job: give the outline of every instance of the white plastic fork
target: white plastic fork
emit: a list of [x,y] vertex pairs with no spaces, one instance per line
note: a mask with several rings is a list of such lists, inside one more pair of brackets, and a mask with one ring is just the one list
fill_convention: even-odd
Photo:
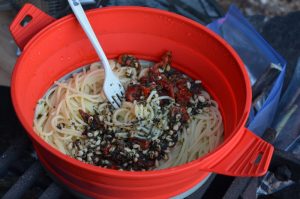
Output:
[[94,32],[87,18],[79,0],[68,0],[69,4],[81,26],[89,39],[97,53],[101,61],[105,71],[105,78],[103,88],[103,90],[107,98],[113,106],[115,109],[120,108],[125,91],[120,81],[115,75],[111,69],[107,58]]

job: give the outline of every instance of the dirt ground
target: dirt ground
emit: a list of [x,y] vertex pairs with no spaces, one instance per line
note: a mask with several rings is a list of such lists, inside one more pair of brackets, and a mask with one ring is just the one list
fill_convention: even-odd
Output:
[[276,16],[277,15],[286,15],[287,13],[300,10],[300,0],[216,0],[226,11],[230,4],[234,4],[241,9],[244,13],[245,14],[249,16],[254,15]]

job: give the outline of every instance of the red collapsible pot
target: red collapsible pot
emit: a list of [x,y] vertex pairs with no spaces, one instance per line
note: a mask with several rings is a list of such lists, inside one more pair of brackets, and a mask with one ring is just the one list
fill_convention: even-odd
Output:
[[[86,164],[63,154],[45,142],[33,131],[34,110],[37,102],[54,82],[79,67],[98,60],[96,53],[73,14],[56,20],[28,3],[20,11],[11,25],[10,30],[16,42],[23,51],[16,64],[13,74],[11,91],[14,107],[19,118],[31,139],[39,158],[46,169],[61,182],[76,191],[93,198],[168,198],[182,193],[190,189],[203,180],[212,172],[236,176],[260,176],[266,173],[274,148],[244,127],[250,110],[251,98],[251,86],[244,65],[232,48],[223,40],[205,27],[187,18],[168,12],[155,9],[139,7],[114,7],[97,9],[86,12],[88,17],[108,57],[114,58],[123,53],[130,53],[141,59],[147,60],[158,61],[163,53],[167,50],[173,51],[173,66],[193,78],[202,80],[205,87],[218,103],[223,117],[224,129],[224,142],[213,151],[203,157],[183,165],[158,171],[136,172],[117,171],[98,167]],[[26,26],[22,26],[21,21],[27,16],[31,16],[31,20]]]

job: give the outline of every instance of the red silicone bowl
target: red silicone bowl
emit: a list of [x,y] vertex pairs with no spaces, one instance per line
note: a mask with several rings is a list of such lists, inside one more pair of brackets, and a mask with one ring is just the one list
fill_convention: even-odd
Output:
[[[95,52],[83,31],[74,17],[70,15],[56,21],[51,17],[27,3],[21,10],[14,20],[10,28],[16,43],[24,50],[18,60],[13,73],[11,93],[14,107],[20,120],[31,139],[39,157],[44,167],[63,183],[78,192],[94,198],[168,198],[182,193],[196,185],[211,172],[237,176],[256,176],[263,175],[267,170],[273,150],[272,146],[262,140],[244,127],[249,113],[251,100],[251,89],[248,77],[243,63],[231,47],[223,40],[205,27],[191,20],[172,13],[155,9],[136,7],[116,7],[96,9],[86,13],[103,47],[109,58],[114,58],[123,53],[130,53],[142,59],[157,61],[166,50],[171,50],[173,54],[173,62],[175,67],[194,78],[201,79],[205,87],[219,104],[222,113],[225,131],[224,142],[212,152],[203,157],[189,163],[176,167],[158,171],[140,172],[128,172],[106,169],[86,164],[64,155],[41,139],[33,130],[34,109],[39,98],[41,98],[54,81],[83,65],[93,62],[98,59]],[[27,14],[33,19],[24,27],[19,24]]]

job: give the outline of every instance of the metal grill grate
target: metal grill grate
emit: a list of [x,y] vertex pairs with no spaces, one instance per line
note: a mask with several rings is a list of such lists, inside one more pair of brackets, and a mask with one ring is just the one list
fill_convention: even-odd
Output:
[[[0,109],[0,151],[2,155],[0,158],[0,197],[17,199],[18,198],[41,198],[45,199],[64,198],[75,198],[70,193],[61,186],[56,184],[48,175],[42,167],[34,153],[31,145],[16,117],[12,106],[8,87],[0,87],[0,94],[1,98]],[[219,175],[212,175],[203,186],[187,198],[189,199],[210,198],[228,198],[232,199],[243,198],[255,198],[258,184],[260,184],[260,178],[236,178]],[[299,184],[300,174],[300,161],[291,154],[284,153],[281,151],[277,151],[273,158],[270,169],[279,179],[284,180],[290,179],[294,181],[298,182],[284,190],[269,196],[260,196],[259,199],[272,198],[300,198]],[[198,22],[206,23],[222,15],[221,11],[207,6],[214,6],[214,1],[203,0],[193,1],[200,3],[201,8],[193,9],[188,5],[187,1],[179,0],[169,1],[157,0],[159,6],[171,11],[180,13],[183,12],[187,17],[194,18],[198,18]],[[47,6],[45,11],[51,15],[57,17],[64,16],[69,10],[65,0],[43,0]],[[147,4],[146,1],[130,0],[124,1],[105,0],[103,1],[97,1],[97,7],[101,5],[106,6],[114,5],[114,2],[119,4],[131,2],[137,2]],[[271,138],[265,138],[271,142],[273,138],[274,132],[270,131],[267,135]],[[184,12],[188,9],[188,13]]]
[[[15,115],[10,98],[9,87],[0,87],[0,95],[3,100],[0,106],[0,110],[4,110],[0,114],[0,140],[5,140],[0,147],[2,154],[0,157],[0,196],[5,199],[32,198],[50,199],[63,198],[75,198],[71,194],[72,190],[65,190],[64,187],[53,182],[37,159],[28,139],[25,134]],[[255,198],[257,187],[261,178],[236,178],[219,175],[212,175],[201,188],[197,190],[186,199],[215,198],[224,198],[228,199],[247,198]],[[270,166],[270,170],[280,179],[285,180],[290,179],[298,182],[300,178],[300,161],[291,154],[277,150]],[[297,198],[300,193],[297,188],[300,184],[296,184],[289,189],[281,193],[277,193],[277,196],[287,195],[291,193],[290,198]],[[265,133],[265,139],[270,142],[274,139],[275,131],[270,130]]]
[[40,164],[33,150],[29,140],[25,135],[25,133],[20,124],[14,112],[11,102],[9,88],[7,87],[0,87],[1,102],[0,107],[1,112],[0,115],[0,151],[2,155],[0,157],[0,196],[6,199],[31,198],[71,198],[70,194],[69,194],[51,180]]

